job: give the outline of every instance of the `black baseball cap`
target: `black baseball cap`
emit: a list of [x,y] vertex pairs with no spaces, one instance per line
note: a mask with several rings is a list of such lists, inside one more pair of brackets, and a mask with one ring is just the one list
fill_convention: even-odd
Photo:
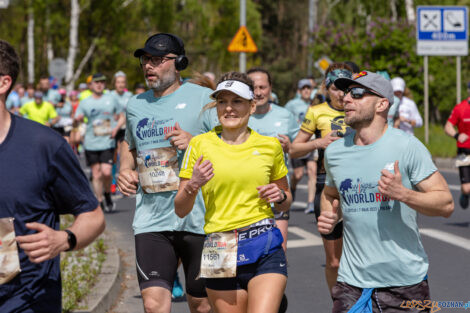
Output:
[[150,36],[145,43],[144,48],[138,49],[134,52],[134,57],[139,57],[144,54],[147,53],[153,56],[164,56],[170,53],[173,53],[177,55],[185,55],[185,51],[183,41],[178,37],[174,35],[166,33],[160,33]]
[[96,73],[92,75],[92,77],[91,81],[93,82],[102,81],[106,81],[106,76],[104,74],[100,73]]

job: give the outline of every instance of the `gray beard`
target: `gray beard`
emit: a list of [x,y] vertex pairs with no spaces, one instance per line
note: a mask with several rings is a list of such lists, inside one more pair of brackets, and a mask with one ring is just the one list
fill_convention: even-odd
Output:
[[174,82],[176,78],[175,72],[174,74],[170,72],[167,76],[161,79],[159,79],[154,82],[149,82],[146,78],[146,85],[152,90],[157,92],[161,92],[165,90],[171,86]]

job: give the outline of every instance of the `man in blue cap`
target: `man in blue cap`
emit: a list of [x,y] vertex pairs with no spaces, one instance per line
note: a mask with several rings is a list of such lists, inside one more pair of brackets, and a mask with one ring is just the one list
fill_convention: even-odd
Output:
[[[429,288],[427,279],[428,259],[421,242],[417,224],[417,214],[448,217],[453,213],[453,200],[446,182],[433,163],[429,152],[418,139],[388,125],[387,116],[390,105],[394,102],[392,84],[379,74],[364,71],[357,74],[354,79],[338,78],[334,83],[336,87],[344,92],[345,121],[354,131],[331,143],[325,150],[325,166],[327,177],[321,200],[321,214],[318,219],[318,231],[323,234],[329,234],[341,219],[344,226],[343,248],[336,285],[332,288],[333,312],[378,312],[389,313],[403,311],[400,307],[403,301],[420,301],[429,300]],[[408,312],[420,312],[417,308]]]
[[213,101],[209,97],[212,90],[190,83],[182,84],[180,74],[188,65],[188,61],[182,40],[173,34],[159,33],[148,38],[144,47],[135,51],[134,56],[138,58],[149,90],[130,99],[126,110],[127,116],[125,140],[122,145],[120,174],[118,178],[118,187],[125,196],[136,194],[136,211],[133,223],[135,237],[137,273],[145,310],[147,312],[169,313],[171,308],[171,293],[178,266],[178,260],[181,259],[185,272],[186,291],[190,312],[211,312],[203,280],[195,280],[199,272],[202,250],[205,236],[203,231],[205,210],[201,193],[197,196],[193,211],[182,219],[175,214],[174,205],[174,198],[178,189],[179,179],[178,174],[185,150],[191,138],[201,132],[200,113],[205,104]]

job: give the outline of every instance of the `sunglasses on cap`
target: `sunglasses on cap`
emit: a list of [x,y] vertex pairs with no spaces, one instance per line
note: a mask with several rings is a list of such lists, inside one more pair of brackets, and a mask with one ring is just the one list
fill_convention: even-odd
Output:
[[384,97],[366,88],[362,87],[353,87],[351,88],[347,88],[344,92],[344,96],[345,96],[349,93],[351,93],[351,97],[354,99],[359,99],[363,98],[366,93],[369,94],[377,96],[381,98],[383,98]]

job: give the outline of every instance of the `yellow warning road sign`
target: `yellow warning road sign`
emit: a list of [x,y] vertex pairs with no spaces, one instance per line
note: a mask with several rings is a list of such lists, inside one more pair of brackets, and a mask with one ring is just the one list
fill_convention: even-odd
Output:
[[254,53],[258,51],[257,47],[254,41],[245,26],[240,26],[239,30],[236,33],[228,47],[228,51],[231,52],[250,52]]

